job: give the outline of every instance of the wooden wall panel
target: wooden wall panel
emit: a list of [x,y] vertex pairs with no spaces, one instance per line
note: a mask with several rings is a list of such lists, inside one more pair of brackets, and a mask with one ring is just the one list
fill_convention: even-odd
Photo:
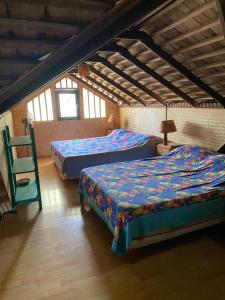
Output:
[[9,195],[9,187],[7,171],[6,160],[3,143],[2,134],[2,130],[4,129],[5,125],[8,125],[10,130],[11,135],[13,135],[13,125],[12,114],[9,112],[8,112],[3,115],[0,115],[0,134],[1,132],[0,139],[0,170],[1,176],[3,180],[5,187]]

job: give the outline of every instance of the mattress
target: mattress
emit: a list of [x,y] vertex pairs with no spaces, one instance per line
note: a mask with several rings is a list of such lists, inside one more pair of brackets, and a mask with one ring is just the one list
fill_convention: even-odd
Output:
[[110,135],[102,137],[83,139],[79,139],[51,142],[51,148],[52,156],[62,175],[66,178],[72,178],[79,177],[81,169],[91,166],[135,159],[154,156],[156,153],[155,145],[161,142],[162,139],[152,135],[140,134],[135,133],[129,130],[122,129],[118,129],[113,131]]
[[199,147],[184,145],[174,150],[167,155],[153,158],[118,163],[107,165],[103,165],[82,170],[80,178],[79,189],[80,193],[90,200],[90,204],[96,207],[110,226],[114,234],[114,241],[117,242],[121,231],[123,229],[136,218],[178,208],[185,207],[200,203],[208,202],[215,199],[224,199],[225,195],[225,155],[221,154]]

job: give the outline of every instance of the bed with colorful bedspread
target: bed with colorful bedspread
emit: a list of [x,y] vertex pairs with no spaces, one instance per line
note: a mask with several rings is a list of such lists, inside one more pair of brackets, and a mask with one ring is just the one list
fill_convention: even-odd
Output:
[[126,255],[132,240],[150,235],[168,228],[174,229],[191,224],[218,217],[224,217],[225,211],[225,155],[202,148],[184,145],[163,156],[147,159],[103,165],[82,170],[79,185],[79,190],[81,197],[81,202],[86,201],[98,214],[107,224],[114,236],[112,246],[112,250],[120,255]]
[[84,168],[97,165],[143,158],[155,156],[156,152],[156,144],[160,143],[163,139],[152,135],[140,134],[124,129],[118,129],[113,131],[110,135],[94,138],[68,140],[51,142],[51,148],[52,156],[62,175],[68,179],[75,178],[80,176],[80,171]]

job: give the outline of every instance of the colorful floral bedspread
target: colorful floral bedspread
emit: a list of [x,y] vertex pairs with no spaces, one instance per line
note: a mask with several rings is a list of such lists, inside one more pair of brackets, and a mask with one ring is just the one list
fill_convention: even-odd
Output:
[[164,210],[206,201],[225,196],[225,155],[216,153],[203,148],[185,145],[176,149],[167,155],[159,157],[112,164],[93,167],[82,170],[80,178],[79,189],[80,193],[87,196],[94,201],[98,207],[111,222],[115,228],[114,239],[118,236],[119,230],[135,217]]
[[124,129],[118,129],[113,131],[110,135],[95,138],[79,139],[70,140],[58,141],[51,142],[51,148],[53,152],[61,161],[68,157],[73,157],[77,156],[94,154],[111,152],[124,150],[139,146],[144,144],[150,140],[156,138],[155,136],[151,135],[142,134],[138,134],[128,130]]

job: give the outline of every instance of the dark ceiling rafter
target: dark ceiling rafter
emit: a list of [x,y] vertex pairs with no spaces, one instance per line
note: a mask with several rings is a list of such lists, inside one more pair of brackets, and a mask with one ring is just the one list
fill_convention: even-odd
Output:
[[138,67],[150,76],[152,77],[170,90],[190,104],[195,107],[197,107],[197,103],[188,95],[182,91],[170,82],[163,77],[137,58],[130,53],[127,49],[122,46],[118,45],[114,43],[115,44],[108,45],[102,48],[101,47],[101,51],[116,52],[120,53],[123,56],[128,60]]
[[118,105],[117,101],[115,101],[115,100],[111,98],[107,95],[97,89],[92,85],[86,81],[79,77],[73,74],[70,74],[70,78],[71,77],[77,81],[78,81],[84,85],[91,88],[94,91],[98,94],[102,96],[101,97],[105,98],[109,101],[110,101],[115,104]]
[[100,89],[105,90],[105,91],[113,96],[122,102],[130,106],[131,106],[131,103],[126,99],[120,95],[118,94],[114,91],[102,84],[98,81],[93,78],[94,77],[88,76],[87,79],[93,83],[91,84],[97,85]]
[[158,45],[153,40],[148,34],[142,31],[136,30],[130,30],[124,33],[119,37],[123,38],[135,40],[139,40],[147,47],[156,54],[163,60],[175,69],[180,72],[180,74],[187,78],[193,83],[210,96],[216,100],[220,103],[225,107],[225,98],[219,94],[219,93],[204,82],[197,76],[188,69],[182,64],[176,60],[173,56],[169,54]]
[[[92,66],[89,66],[91,72],[92,72],[100,78],[104,80],[106,82],[113,86],[124,93],[137,102],[141,103],[139,97],[122,86],[108,77],[108,76],[99,71]],[[144,105],[143,103],[142,105]]]
[[[164,100],[158,95],[155,93],[151,91],[145,86],[134,79],[123,71],[119,69],[119,68],[112,64],[106,59],[100,56],[99,57],[99,61],[105,66],[115,73],[117,74],[124,79],[129,82],[134,86],[135,86],[149,96],[159,102],[165,106],[166,106],[166,104]],[[139,102],[144,105],[146,105],[146,102],[140,99],[139,98]]]
[[72,37],[67,43],[55,52],[54,55],[50,55],[46,60],[39,64],[29,72],[20,78],[1,94],[0,99],[0,113],[4,112],[12,106],[33,92],[46,85],[51,81],[78,64],[82,61],[86,60],[99,49],[119,35],[128,28],[133,26],[137,26],[149,18],[156,10],[161,9],[172,3],[172,0],[157,0],[153,1],[145,0],[125,0],[127,1],[120,2],[111,10],[107,12],[100,18],[90,24],[76,37]]

